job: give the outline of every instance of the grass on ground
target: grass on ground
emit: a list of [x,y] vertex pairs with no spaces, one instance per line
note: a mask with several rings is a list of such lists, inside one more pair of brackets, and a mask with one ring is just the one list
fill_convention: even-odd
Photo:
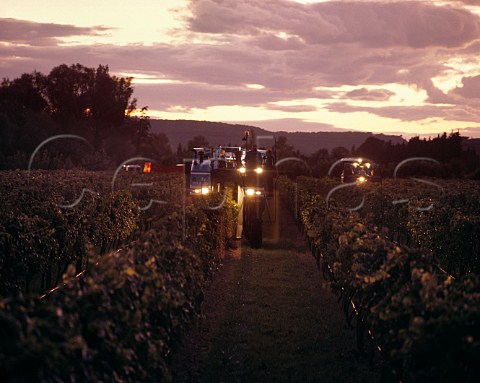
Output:
[[340,306],[326,283],[320,280],[320,275],[313,260],[298,241],[298,231],[291,221],[282,223],[282,242],[265,241],[263,249],[252,250],[245,243],[242,247],[241,256],[236,265],[231,284],[227,287],[226,304],[223,316],[212,331],[212,337],[208,355],[201,365],[200,382],[346,382],[378,381],[377,374],[369,370],[365,358],[360,356],[355,349],[354,331],[346,327]]

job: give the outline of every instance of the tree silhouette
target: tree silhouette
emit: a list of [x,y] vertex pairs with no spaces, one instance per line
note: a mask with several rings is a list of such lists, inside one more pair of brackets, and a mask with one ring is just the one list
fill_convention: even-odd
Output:
[[[132,99],[133,91],[131,84],[132,78],[121,78],[110,75],[108,66],[99,65],[97,69],[86,67],[80,64],[67,65],[63,64],[53,68],[47,76],[37,72],[23,75],[14,80],[4,79],[0,86],[0,167],[5,167],[7,163],[15,163],[13,156],[24,158],[29,156],[44,139],[57,134],[73,133],[82,136],[91,142],[99,152],[105,149],[109,155],[114,155],[118,161],[133,150],[129,148],[136,144],[138,139],[145,139],[150,126],[142,121],[140,132],[137,127],[127,122],[136,106],[136,99]],[[50,156],[62,149],[58,144],[56,149],[49,148]]]
[[331,156],[333,159],[337,160],[341,158],[348,157],[350,154],[349,150],[344,147],[336,147],[332,149]]
[[201,135],[196,135],[198,136],[194,136],[191,140],[188,141],[187,147],[188,151],[190,151],[195,147],[203,147],[205,148],[210,146],[210,145],[208,141],[205,137]]
[[[89,107],[94,125],[96,139],[104,140],[113,131],[118,130],[124,125],[125,119],[135,109],[137,100],[136,99],[130,100],[134,90],[131,86],[132,77],[124,78],[119,78],[109,75],[109,70],[108,66],[100,66],[96,69],[94,85],[92,92],[91,101]],[[142,124],[141,130],[143,135],[150,128]],[[142,108],[141,112],[144,116],[148,108]]]
[[462,149],[462,138],[458,132],[448,135],[444,133],[432,139],[422,139],[418,136],[410,139],[407,143],[392,145],[391,141],[387,142],[370,136],[356,151],[357,155],[369,158],[377,162],[382,165],[384,175],[392,175],[395,165],[405,159],[417,157],[427,157],[439,161],[441,165],[432,166],[432,163],[424,163],[416,162],[403,170],[408,174],[413,173],[429,176],[457,176],[474,171],[476,166],[478,166],[478,158],[474,152]]

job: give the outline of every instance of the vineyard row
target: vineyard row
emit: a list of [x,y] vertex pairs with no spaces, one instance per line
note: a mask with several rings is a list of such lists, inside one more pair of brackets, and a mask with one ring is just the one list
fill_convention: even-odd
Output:
[[[429,190],[425,185],[405,180],[393,180],[380,185],[364,185],[353,188],[344,188],[332,195],[330,191],[337,185],[332,179],[299,178],[295,181],[282,178],[278,183],[284,201],[298,218],[318,264],[330,281],[332,288],[342,296],[348,321],[356,314],[358,326],[369,329],[369,338],[381,353],[384,363],[384,376],[387,381],[418,382],[477,381],[480,371],[480,282],[478,258],[480,246],[479,208],[480,194],[478,184],[455,182],[441,184],[441,193],[435,185]],[[390,203],[401,199],[404,203]],[[364,337],[363,333],[359,331],[357,336]]]
[[[2,260],[8,260],[16,270],[41,268],[58,261],[70,264],[61,278],[62,287],[41,299],[37,293],[26,294],[21,290],[13,290],[22,278],[12,278],[9,285],[4,263],[0,278],[6,292],[12,292],[0,300],[0,382],[25,381],[47,382],[70,381],[167,381],[172,378],[169,367],[171,355],[185,331],[198,315],[204,288],[221,261],[229,238],[234,234],[235,205],[229,197],[220,209],[208,209],[202,202],[181,204],[182,179],[149,178],[154,184],[150,191],[125,190],[111,193],[106,179],[97,173],[77,175],[80,186],[105,190],[101,197],[89,193],[77,207],[68,210],[57,208],[59,203],[77,198],[81,189],[77,188],[68,199],[64,198],[73,182],[52,186],[51,173],[37,173],[40,181],[23,184],[11,174],[17,183],[1,183],[4,190],[10,187],[8,197],[3,201],[8,208],[2,217],[1,242]],[[106,242],[128,239],[129,245],[114,253],[103,255],[97,250]],[[85,251],[90,266],[79,279],[74,260]],[[146,211],[138,210],[138,204],[145,206],[149,199],[166,200],[169,204],[158,204]],[[206,201],[211,206],[219,205],[218,195]],[[86,176],[91,177],[92,185],[85,185]],[[139,180],[124,179],[126,185]],[[78,251],[70,252],[77,244]]]

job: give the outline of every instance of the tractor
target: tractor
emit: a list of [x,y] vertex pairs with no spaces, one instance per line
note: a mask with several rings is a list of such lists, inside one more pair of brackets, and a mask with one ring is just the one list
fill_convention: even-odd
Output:
[[381,181],[381,174],[379,165],[367,159],[361,158],[342,158],[339,162],[343,162],[343,167],[341,175],[341,183],[348,183],[352,182],[363,183],[368,181],[373,182]]
[[245,157],[241,167],[238,170],[241,175],[241,188],[243,200],[243,231],[252,248],[257,248],[261,247],[263,238],[262,231],[262,219],[268,200],[274,197],[273,188],[273,166],[269,169],[267,161],[267,155],[266,150],[258,149],[255,145],[245,153]]
[[202,196],[214,192],[221,192],[227,182],[234,186],[234,197],[240,208],[238,223],[242,230],[243,234],[253,248],[258,248],[262,246],[263,238],[262,225],[264,212],[269,203],[274,197],[274,179],[275,175],[273,157],[273,153],[267,149],[258,148],[249,142],[250,132],[246,131],[243,138],[245,146],[219,146],[215,149],[199,148],[193,148],[194,157],[188,169],[188,187],[190,195]]

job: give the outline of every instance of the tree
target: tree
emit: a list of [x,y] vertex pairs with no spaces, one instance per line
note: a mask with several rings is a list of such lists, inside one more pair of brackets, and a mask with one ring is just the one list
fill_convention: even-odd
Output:
[[365,157],[380,163],[386,163],[385,148],[385,141],[382,140],[375,137],[368,137],[358,148],[356,151],[356,154],[361,157]]
[[[89,107],[89,111],[93,120],[96,140],[102,140],[108,137],[110,133],[115,131],[119,132],[126,119],[136,107],[136,99],[129,100],[133,93],[133,89],[131,85],[132,77],[124,78],[120,78],[109,75],[109,70],[108,66],[99,65],[95,73],[94,85],[92,92],[91,101]],[[142,131],[148,131],[149,127],[142,122]],[[143,117],[146,115],[147,108],[142,108],[141,113]]]
[[51,113],[54,118],[61,124],[64,129],[73,122],[79,121],[85,117],[87,112],[91,107],[92,94],[95,80],[95,70],[85,67],[79,64],[69,66],[63,64],[53,68],[47,77],[46,86],[46,93]]
[[315,176],[326,176],[331,165],[331,162],[328,151],[327,149],[320,149],[310,155],[307,161],[308,164],[312,170],[312,174]]
[[276,164],[276,168],[278,172],[287,174],[290,177],[294,178],[299,175],[311,175],[311,169],[305,161],[306,158],[292,145],[288,144],[286,136],[277,136],[275,146]]
[[149,108],[145,107],[140,110],[141,115],[130,118],[129,125],[131,125],[130,130],[131,137],[135,144],[137,155],[141,154],[141,153],[151,137],[149,134],[151,126],[149,117],[146,113]]
[[0,99],[1,111],[17,115],[21,112],[28,110],[38,113],[43,112],[48,106],[43,94],[45,90],[45,76],[38,72],[34,72],[31,74],[24,74],[19,78],[12,81],[5,79],[3,81],[0,88]]
[[350,154],[349,150],[344,147],[336,147],[332,149],[331,156],[334,160],[337,160],[345,157],[349,157],[350,155]]
[[163,165],[172,165],[176,163],[176,159],[172,151],[170,146],[168,137],[163,133],[156,134],[152,134],[149,136],[148,145],[145,149],[143,155],[151,158],[157,161]]
[[136,108],[136,99],[131,99],[134,90],[131,85],[132,77],[124,78],[119,78],[115,76],[110,76],[108,66],[99,65],[97,69],[86,67],[80,64],[69,65],[63,64],[52,69],[46,80],[46,94],[51,114],[60,125],[62,131],[69,130],[76,126],[89,130],[81,132],[85,135],[89,135],[97,147],[101,146],[101,142],[113,134],[126,134],[123,130],[125,119]]
[[3,154],[10,155],[20,150],[25,150],[32,151],[36,145],[49,135],[53,130],[51,124],[45,122],[41,115],[46,110],[48,105],[43,95],[45,88],[45,77],[36,71],[31,74],[24,74],[19,78],[12,81],[4,79],[0,86],[0,149]]
[[[131,84],[132,78],[120,78],[110,75],[108,66],[99,65],[97,69],[86,67],[80,64],[69,65],[63,64],[52,69],[47,76],[37,72],[26,74],[15,80],[4,79],[0,85],[0,149],[2,155],[0,159],[4,163],[10,163],[13,155],[18,152],[23,153],[20,157],[28,157],[43,140],[56,134],[75,133],[92,142],[98,152],[104,150],[116,158],[124,157],[127,153],[132,153],[132,144],[139,152],[148,133],[149,127],[148,119],[140,118],[140,125],[126,124],[136,106],[136,99],[132,99],[133,91]],[[53,151],[48,150],[52,156],[63,154],[60,146]],[[77,164],[80,160],[72,159]]]
[[294,146],[287,143],[287,137],[282,135],[276,138],[275,149],[277,160],[280,159],[290,157],[299,157],[300,155],[299,151],[295,149],[295,147]]
[[187,147],[189,151],[196,147],[205,147],[203,148],[209,147],[210,144],[209,143],[207,139],[202,135],[197,135],[199,136],[195,136],[190,140],[188,142]]

